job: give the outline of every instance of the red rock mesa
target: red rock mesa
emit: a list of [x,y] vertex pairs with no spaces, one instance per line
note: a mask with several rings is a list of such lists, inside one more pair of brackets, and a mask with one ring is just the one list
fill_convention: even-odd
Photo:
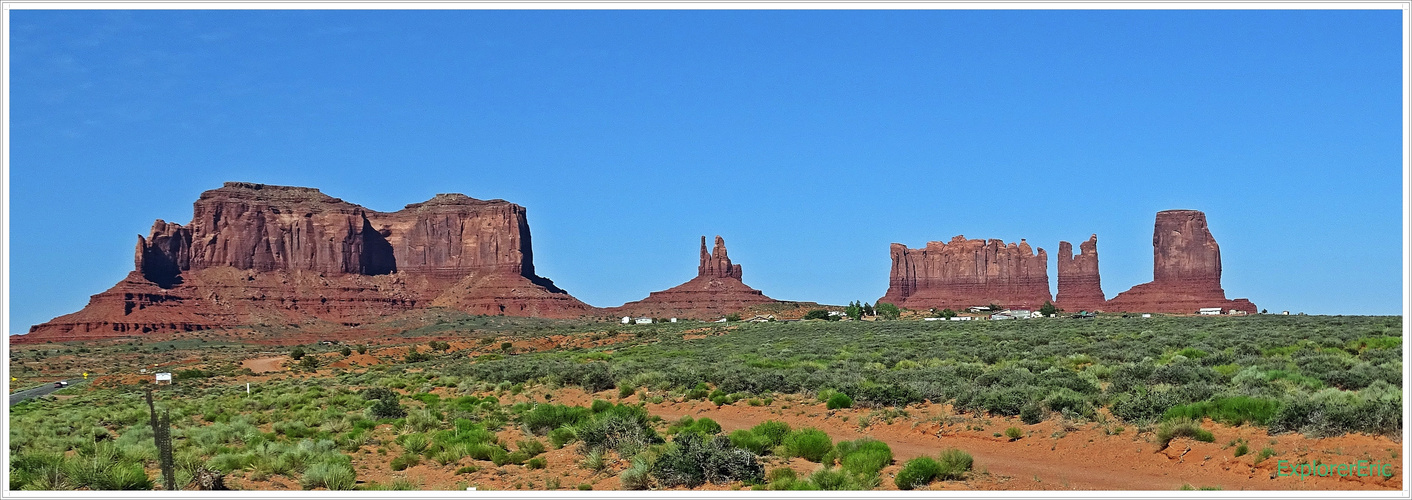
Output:
[[1117,311],[1193,314],[1202,308],[1220,307],[1225,312],[1233,309],[1253,314],[1257,312],[1256,306],[1246,299],[1227,300],[1221,284],[1221,263],[1219,247],[1209,231],[1205,214],[1195,210],[1170,210],[1157,213],[1153,237],[1154,253],[1154,281],[1136,286],[1105,303],[1106,310]]
[[948,243],[931,241],[922,249],[910,249],[896,242],[891,245],[892,264],[888,292],[878,300],[910,309],[946,308],[957,309],[994,303],[1009,308],[1038,308],[1051,299],[1047,270],[1047,256],[1043,248],[1034,253],[1023,238],[1019,244],[1006,244],[1000,240],[967,239],[958,235]]
[[708,254],[704,235],[701,242],[698,276],[680,285],[663,291],[651,292],[647,298],[605,310],[617,316],[644,316],[657,318],[674,317],[688,319],[715,319],[762,304],[783,303],[766,296],[760,291],[752,288],[742,282],[742,267],[731,263],[722,237],[716,236],[713,249]]
[[381,213],[325,195],[317,189],[228,182],[223,187],[202,193],[194,205],[192,222],[187,226],[157,220],[148,237],[138,236],[134,271],[112,288],[92,297],[86,308],[31,328],[22,341],[87,339],[160,331],[189,331],[219,327],[264,324],[297,324],[313,319],[356,325],[403,310],[431,306],[449,307],[474,314],[558,317],[576,317],[597,311],[535,274],[525,208],[502,200],[481,201],[458,194],[441,194],[393,213]]
[[1105,299],[1101,286],[1096,245],[1097,241],[1096,234],[1080,244],[1080,255],[1074,256],[1071,243],[1064,241],[1059,242],[1057,284],[1058,291],[1054,304],[1065,311],[1098,310],[1104,309]]

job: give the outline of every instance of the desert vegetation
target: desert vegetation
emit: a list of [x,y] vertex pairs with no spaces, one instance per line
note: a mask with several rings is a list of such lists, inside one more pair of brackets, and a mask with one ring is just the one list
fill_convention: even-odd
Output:
[[[283,369],[256,377],[238,361],[260,349],[235,343],[169,343],[177,383],[157,388],[156,407],[171,416],[175,484],[193,490],[206,478],[219,477],[230,487],[329,489],[417,489],[423,486],[395,473],[433,468],[456,479],[453,486],[569,490],[611,477],[623,489],[697,488],[818,489],[930,488],[941,482],[969,480],[983,468],[966,450],[939,448],[900,460],[888,441],[869,437],[838,439],[821,429],[768,418],[729,428],[709,417],[662,418],[650,409],[672,404],[808,409],[857,415],[856,429],[907,417],[911,404],[950,405],[959,418],[1019,420],[995,433],[996,440],[1023,447],[1036,440],[1017,425],[1051,421],[1093,423],[1116,435],[1133,426],[1159,451],[1179,439],[1212,442],[1209,425],[1246,426],[1319,438],[1346,434],[1393,435],[1401,433],[1401,318],[1387,317],[1100,318],[995,322],[831,321],[708,324],[687,322],[608,328],[591,323],[475,318],[452,320],[417,329],[452,339],[371,345],[360,343],[289,346],[276,349]],[[140,377],[73,387],[11,407],[11,489],[154,489],[164,484]],[[93,360],[126,359],[134,341],[92,346],[42,346],[47,356],[79,356]],[[1231,441],[1229,454],[1263,460],[1277,452],[1263,443]],[[11,367],[31,363],[41,348],[14,351]],[[558,400],[568,387],[591,396],[576,404]],[[353,356],[371,356],[377,363],[349,364]]]

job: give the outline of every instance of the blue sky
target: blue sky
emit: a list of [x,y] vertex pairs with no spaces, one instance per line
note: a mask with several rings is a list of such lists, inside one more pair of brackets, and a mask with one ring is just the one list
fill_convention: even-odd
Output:
[[749,284],[776,298],[834,303],[875,300],[886,291],[891,241],[915,247],[954,236],[1027,241],[1049,251],[1052,287],[1059,239],[1078,242],[1097,232],[1104,290],[1109,297],[1151,278],[1153,214],[1175,207],[1204,210],[1222,250],[1227,295],[1249,298],[1262,308],[1330,314],[1400,314],[1402,298],[1401,11],[1122,11],[683,12],[13,11],[11,29],[11,331],[77,310],[131,270],[134,241],[157,219],[187,223],[196,196],[229,180],[308,186],[376,210],[390,211],[446,191],[527,206],[538,272],[593,306],[615,306],[694,277],[699,236],[721,234]]

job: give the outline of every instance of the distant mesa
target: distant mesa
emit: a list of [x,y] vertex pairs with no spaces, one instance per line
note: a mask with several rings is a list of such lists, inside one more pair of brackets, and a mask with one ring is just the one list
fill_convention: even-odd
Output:
[[321,193],[319,189],[230,182],[220,188],[203,192],[194,204],[192,222],[187,226],[157,220],[147,237],[138,236],[133,272],[111,289],[93,296],[86,308],[31,328],[24,341],[90,339],[153,332],[187,331],[254,324],[297,324],[316,319],[355,326],[395,312],[430,306],[448,307],[474,314],[576,318],[598,312],[534,273],[530,234],[524,207],[501,200],[478,200],[459,194],[442,194],[392,213],[377,212]]
[[957,309],[994,303],[1005,307],[1037,309],[1051,299],[1047,269],[1047,255],[1043,249],[1034,252],[1025,240],[1007,244],[1001,240],[967,239],[959,234],[948,243],[929,241],[923,249],[911,249],[900,243],[891,244],[891,268],[888,291],[879,301],[917,310],[936,309]]
[[[1096,234],[1080,244],[1077,256],[1069,242],[1060,241],[1058,259],[1058,293],[1052,303],[1065,311],[1149,312],[1193,315],[1204,308],[1220,308],[1223,313],[1238,311],[1253,315],[1259,310],[1247,299],[1227,299],[1221,284],[1220,250],[1207,226],[1205,213],[1194,210],[1170,210],[1157,213],[1154,232],[1154,280],[1105,300],[1100,277]],[[878,300],[915,310],[973,307],[994,304],[1013,309],[1036,309],[1050,299],[1044,249],[1033,253],[1025,240],[1007,244],[999,240],[966,239],[958,235],[947,243],[932,241],[920,250],[896,243],[891,244],[891,268],[888,292]]]
[[1222,267],[1219,247],[1208,229],[1205,213],[1195,210],[1169,210],[1157,213],[1154,230],[1154,278],[1152,282],[1137,285],[1108,301],[1104,306],[1111,311],[1149,312],[1191,314],[1203,308],[1220,308],[1225,312],[1236,310],[1251,314],[1258,312],[1256,306],[1247,299],[1228,300],[1221,284]]
[[1099,272],[1097,249],[1097,237],[1095,233],[1087,241],[1080,243],[1080,253],[1074,256],[1072,245],[1066,241],[1060,241],[1057,259],[1057,293],[1054,304],[1065,311],[1088,311],[1103,310],[1105,306],[1105,296],[1102,290]]
[[741,265],[732,263],[728,256],[723,238],[718,235],[710,252],[707,251],[706,238],[702,235],[697,277],[670,289],[650,293],[647,298],[604,310],[616,316],[673,317],[688,319],[714,319],[767,304],[788,304],[763,295],[761,291],[754,289],[743,283]]

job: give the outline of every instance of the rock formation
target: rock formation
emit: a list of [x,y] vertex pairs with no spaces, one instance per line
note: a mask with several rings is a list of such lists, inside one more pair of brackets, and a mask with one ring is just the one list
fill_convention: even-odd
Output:
[[605,310],[613,315],[622,316],[673,317],[688,319],[716,319],[763,304],[784,304],[742,283],[742,267],[729,261],[723,238],[717,235],[711,252],[707,253],[706,240],[704,235],[701,241],[698,276],[680,285],[663,291],[651,292],[647,298]]
[[315,319],[353,326],[416,307],[443,306],[475,314],[558,317],[577,317],[597,311],[534,273],[525,208],[502,200],[477,200],[458,194],[443,194],[393,213],[379,213],[308,188],[229,182],[221,188],[204,192],[194,205],[192,222],[187,226],[157,220],[147,237],[138,236],[133,272],[109,290],[93,296],[86,308],[33,327],[23,341],[86,339],[159,331],[184,331],[257,324],[296,324]]
[[922,249],[910,249],[896,242],[891,245],[892,266],[887,294],[878,300],[910,309],[948,308],[957,309],[994,303],[1004,307],[1037,309],[1051,299],[1047,270],[1047,256],[1043,248],[1034,253],[1026,242],[1005,244],[1002,240],[967,239],[959,234],[948,243],[931,241]]
[[1258,311],[1255,305],[1245,299],[1227,300],[1221,284],[1221,263],[1219,247],[1209,231],[1205,214],[1195,210],[1170,210],[1157,213],[1153,237],[1154,253],[1154,278],[1152,282],[1140,284],[1108,301],[1104,307],[1110,311],[1149,312],[1195,314],[1200,308],[1219,307],[1224,311],[1238,310],[1253,314]]
[[1104,308],[1105,296],[1101,288],[1101,284],[1096,246],[1096,234],[1080,244],[1080,255],[1074,256],[1071,243],[1064,241],[1060,241],[1057,262],[1057,284],[1058,292],[1055,298],[1055,305],[1066,311],[1099,310]]

